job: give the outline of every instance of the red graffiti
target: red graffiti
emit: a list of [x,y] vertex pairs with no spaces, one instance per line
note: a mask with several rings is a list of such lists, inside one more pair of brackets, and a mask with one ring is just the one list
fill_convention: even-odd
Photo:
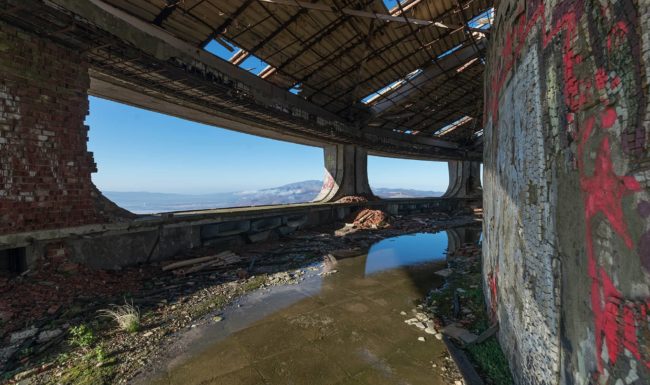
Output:
[[497,306],[497,280],[498,268],[493,272],[489,272],[488,277],[488,283],[490,291],[490,307],[492,321],[496,318]]
[[332,189],[334,187],[335,183],[334,179],[330,173],[328,172],[326,172],[325,178],[321,191],[328,191]]
[[[619,76],[610,77],[605,68],[598,68],[593,74],[593,79],[576,77],[574,68],[583,62],[583,57],[575,53],[572,44],[580,39],[576,36],[579,11],[575,8],[577,3],[565,10],[562,15],[545,34],[542,29],[542,44],[545,49],[562,31],[563,90],[564,100],[568,110],[566,117],[570,126],[575,123],[577,132],[572,132],[573,137],[578,140],[577,163],[585,210],[586,232],[585,236],[588,262],[588,274],[591,279],[591,302],[594,320],[597,365],[599,373],[603,373],[604,365],[602,357],[603,344],[606,343],[609,362],[615,364],[624,347],[638,360],[650,368],[650,361],[643,361],[639,347],[639,330],[645,325],[648,303],[628,303],[617,289],[607,272],[597,261],[591,227],[595,217],[600,213],[630,250],[634,249],[633,241],[626,224],[622,206],[622,197],[642,190],[638,182],[633,176],[619,176],[614,172],[609,138],[605,136],[601,141],[591,176],[585,164],[585,148],[589,140],[600,138],[594,134],[599,128],[605,132],[617,122],[616,109],[607,105],[607,98],[596,99],[593,91],[605,91],[608,81],[613,91],[622,83]],[[518,26],[506,34],[499,62],[491,79],[491,86],[496,92],[486,104],[494,122],[498,122],[498,109],[499,95],[515,63],[519,59],[530,31],[537,25],[546,26],[545,6],[542,1],[529,18],[524,14]],[[607,36],[607,48],[609,52],[624,43],[630,28],[622,21],[618,21]],[[599,112],[597,103],[596,114],[587,114],[582,111],[583,107],[592,106],[594,99],[601,102]],[[488,277],[492,291],[492,273]]]
[[[616,233],[622,237],[628,248],[632,248],[633,244],[627,229],[622,208],[622,197],[627,194],[641,190],[641,187],[634,177],[625,176],[621,178],[614,173],[611,158],[610,144],[608,138],[604,138],[601,143],[600,150],[595,162],[595,168],[592,177],[582,175],[580,182],[582,190],[585,192],[584,198],[585,206],[585,216],[588,225],[596,213],[602,213],[606,218]],[[580,145],[584,145],[583,141]]]
[[619,20],[612,29],[607,38],[607,45],[608,51],[611,51],[613,46],[618,42],[616,41],[622,41],[628,33],[628,29],[627,25],[623,22]]

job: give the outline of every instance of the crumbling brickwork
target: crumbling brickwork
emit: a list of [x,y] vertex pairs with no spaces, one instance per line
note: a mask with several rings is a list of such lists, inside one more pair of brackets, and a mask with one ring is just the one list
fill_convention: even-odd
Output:
[[48,40],[0,23],[0,137],[0,233],[3,234],[97,223],[104,220],[95,203],[99,194],[91,181],[91,173],[96,170],[92,155],[87,151],[87,127],[83,123],[88,110],[87,90],[89,86],[88,66],[80,54]]
[[485,233],[483,251],[487,301],[495,319],[500,323],[499,337],[518,384],[650,384],[649,318],[650,294],[650,158],[647,151],[650,107],[648,100],[648,65],[650,61],[650,9],[648,3],[629,0],[568,0],[560,1],[504,0],[498,3],[486,75],[484,194]]

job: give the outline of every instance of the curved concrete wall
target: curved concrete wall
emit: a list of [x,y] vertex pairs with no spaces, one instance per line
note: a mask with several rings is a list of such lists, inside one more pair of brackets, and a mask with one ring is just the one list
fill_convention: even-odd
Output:
[[480,162],[464,161],[448,161],[449,175],[449,184],[447,190],[443,196],[446,197],[481,197],[482,193],[480,174]]
[[647,1],[617,0],[516,1],[506,0],[498,2],[486,77],[484,186],[485,234],[483,246],[487,300],[493,316],[500,324],[499,338],[509,359],[517,384],[650,384],[650,337],[648,320],[650,300],[650,196],[649,192],[650,162],[647,145],[649,113],[648,82],[650,55],[650,9]]
[[319,194],[313,201],[317,202],[321,201],[325,202],[334,201],[346,196],[359,196],[372,197],[373,194],[369,185],[367,171],[367,151],[360,147],[353,145],[341,145],[329,145],[324,147],[325,176],[322,188]]

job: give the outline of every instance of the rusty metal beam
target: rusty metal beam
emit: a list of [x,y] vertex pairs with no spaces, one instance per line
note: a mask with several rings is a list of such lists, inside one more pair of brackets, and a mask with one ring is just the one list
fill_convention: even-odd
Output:
[[200,48],[205,48],[210,42],[212,40],[217,36],[224,33],[227,29],[235,20],[238,17],[244,12],[253,1],[254,0],[247,0],[232,14],[219,26],[213,30],[213,32],[200,43]]
[[167,0],[167,6],[163,8],[153,21],[153,25],[154,24],[158,26],[161,26],[164,21],[175,11],[180,4],[180,0]]

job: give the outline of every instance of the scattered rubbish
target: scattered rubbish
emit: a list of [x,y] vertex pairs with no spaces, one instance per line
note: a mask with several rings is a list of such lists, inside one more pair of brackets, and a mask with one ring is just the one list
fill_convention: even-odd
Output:
[[165,271],[174,270],[175,274],[184,275],[200,271],[208,268],[221,267],[233,264],[239,262],[241,258],[236,254],[231,251],[225,251],[215,255],[190,259],[172,263],[163,266],[162,270]]

